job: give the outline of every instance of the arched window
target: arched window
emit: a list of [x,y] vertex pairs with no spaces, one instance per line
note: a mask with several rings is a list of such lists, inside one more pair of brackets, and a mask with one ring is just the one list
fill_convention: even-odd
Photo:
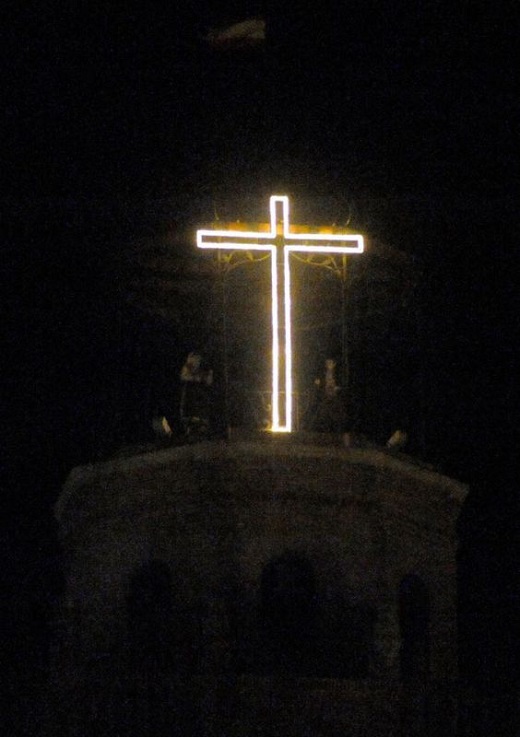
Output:
[[173,673],[185,675],[192,669],[197,654],[192,652],[193,638],[193,626],[186,616],[181,614],[179,602],[172,587],[172,577],[169,566],[161,560],[150,560],[132,575],[127,602],[129,666],[129,681],[128,700],[125,704],[126,726],[117,734],[127,734],[131,737],[164,737],[174,735],[191,735],[200,734],[201,730],[197,722],[198,715],[190,700],[191,696],[174,685],[185,679],[172,678]]
[[267,563],[262,573],[260,589],[260,622],[262,633],[262,646],[264,663],[271,672],[280,671],[303,675],[313,668],[313,655],[315,639],[315,579],[311,563],[304,557],[289,552]]
[[345,596],[342,591],[319,591],[313,567],[307,558],[292,552],[288,552],[266,564],[263,570],[260,585],[258,645],[248,653],[246,669],[253,672],[270,673],[287,673],[292,675],[328,678],[364,678],[368,677],[373,648],[373,634],[376,611],[368,603]]
[[430,642],[429,638],[430,608],[427,586],[421,578],[414,574],[409,574],[402,579],[399,588],[399,619],[401,639],[400,658],[400,676],[403,683],[423,683],[429,678],[430,660]]

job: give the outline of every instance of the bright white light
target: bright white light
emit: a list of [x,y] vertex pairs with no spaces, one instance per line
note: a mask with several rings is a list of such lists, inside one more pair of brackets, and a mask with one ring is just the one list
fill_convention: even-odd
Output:
[[[205,229],[197,230],[197,244],[199,248],[213,249],[259,251],[270,252],[271,261],[272,313],[272,422],[271,431],[276,432],[292,432],[292,350],[291,303],[290,252],[299,252],[339,254],[360,253],[364,250],[363,236],[339,233],[290,233],[289,200],[287,196],[277,195],[270,197],[270,229],[263,231],[248,231],[232,229],[213,230]],[[280,394],[285,394],[285,420],[283,425],[280,420]],[[283,298],[282,325],[280,326],[279,293],[279,284],[283,284]],[[282,273],[280,276],[277,256],[279,248],[283,248]],[[285,337],[282,349],[280,349],[280,327]],[[282,213],[281,222],[276,216],[281,204]],[[283,359],[286,369],[282,372],[281,363]]]

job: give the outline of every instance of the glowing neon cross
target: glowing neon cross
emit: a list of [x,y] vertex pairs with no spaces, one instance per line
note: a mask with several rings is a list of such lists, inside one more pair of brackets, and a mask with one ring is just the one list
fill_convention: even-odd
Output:
[[[237,229],[221,230],[197,230],[197,244],[198,248],[271,252],[272,327],[272,432],[292,432],[292,356],[290,252],[301,252],[334,254],[361,253],[364,249],[363,236],[344,233],[331,232],[299,233],[291,232],[289,221],[289,200],[287,196],[276,195],[270,197],[270,223],[264,230],[250,231]],[[285,413],[283,422],[280,417],[280,397],[285,393]]]

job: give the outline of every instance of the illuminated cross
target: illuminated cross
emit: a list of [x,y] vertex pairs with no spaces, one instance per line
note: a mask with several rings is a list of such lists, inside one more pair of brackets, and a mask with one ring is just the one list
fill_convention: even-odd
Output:
[[[362,253],[364,248],[363,236],[322,230],[312,233],[302,232],[302,227],[297,234],[289,221],[289,200],[287,196],[270,196],[270,222],[256,231],[241,230],[237,223],[235,229],[197,230],[197,244],[198,248],[271,252],[272,327],[272,432],[292,432],[292,356],[290,252],[297,252],[337,254]],[[280,398],[285,395],[285,417],[280,416]]]

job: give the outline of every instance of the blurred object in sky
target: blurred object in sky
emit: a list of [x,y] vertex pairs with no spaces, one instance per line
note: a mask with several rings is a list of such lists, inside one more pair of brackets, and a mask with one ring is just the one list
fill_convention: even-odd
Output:
[[205,37],[210,46],[219,51],[231,51],[256,48],[260,47],[265,41],[265,20],[261,18],[252,18],[220,28],[211,30]]

